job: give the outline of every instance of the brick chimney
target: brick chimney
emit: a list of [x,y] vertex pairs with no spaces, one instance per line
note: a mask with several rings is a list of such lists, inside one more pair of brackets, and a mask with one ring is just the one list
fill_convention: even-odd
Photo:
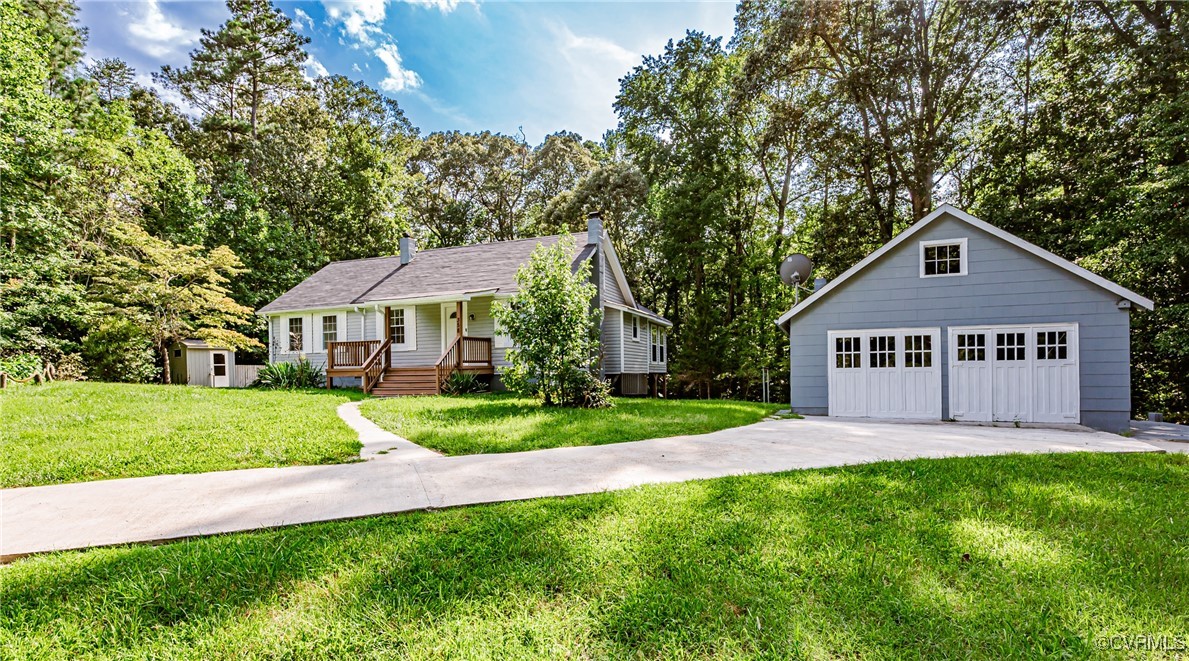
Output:
[[399,239],[399,252],[401,265],[406,265],[410,263],[414,256],[415,252],[415,240],[407,234],[406,234]]

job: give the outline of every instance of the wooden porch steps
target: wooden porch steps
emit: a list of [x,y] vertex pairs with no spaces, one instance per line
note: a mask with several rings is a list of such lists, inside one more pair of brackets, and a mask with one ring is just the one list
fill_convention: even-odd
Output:
[[388,368],[379,382],[372,388],[372,394],[377,397],[384,397],[414,395],[432,395],[439,394],[436,382],[437,376],[436,366],[424,367]]

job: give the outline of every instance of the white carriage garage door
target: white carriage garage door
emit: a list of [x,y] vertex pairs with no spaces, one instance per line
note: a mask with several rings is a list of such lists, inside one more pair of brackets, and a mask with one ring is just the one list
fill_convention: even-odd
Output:
[[949,391],[950,413],[955,420],[1076,423],[1080,421],[1080,399],[1078,329],[1077,324],[1044,324],[1024,326],[950,327],[949,332]]
[[841,331],[828,332],[829,390],[829,416],[925,419],[940,419],[942,415],[940,341],[940,328],[914,328]]

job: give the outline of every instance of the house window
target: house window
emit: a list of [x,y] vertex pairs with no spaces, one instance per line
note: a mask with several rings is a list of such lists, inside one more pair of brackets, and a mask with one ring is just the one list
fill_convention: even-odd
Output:
[[967,271],[966,266],[966,239],[959,240],[921,242],[920,270],[921,277],[965,275]]
[[651,362],[658,362],[658,349],[659,345],[658,330],[656,327],[650,327]]
[[303,323],[304,319],[301,317],[293,317],[288,319],[288,351],[293,352],[299,352],[303,350]]
[[896,336],[873,336],[869,338],[870,348],[870,367],[877,368],[894,368],[896,365]]
[[662,363],[666,361],[666,333],[658,326],[651,326],[650,338],[651,352],[651,361]]
[[931,367],[932,352],[932,336],[928,335],[906,335],[904,339],[905,343],[904,352],[904,366],[907,368],[927,368]]
[[1019,361],[1026,360],[1025,333],[1021,332],[1010,332],[1006,333],[996,333],[996,360],[1001,361]]
[[338,319],[337,315],[327,315],[322,317],[322,339],[324,348],[329,349],[331,342],[338,342]]
[[660,333],[660,362],[665,362],[667,358],[667,333],[663,329]]
[[405,308],[388,308],[388,327],[389,337],[393,344],[405,344],[406,340],[406,328]]
[[1037,360],[1066,360],[1068,352],[1068,340],[1066,331],[1042,331],[1037,333]]
[[959,334],[956,336],[957,342],[957,362],[980,362],[985,360],[986,340],[985,334],[981,333],[973,333],[971,334]]
[[861,337],[840,337],[835,339],[835,345],[836,367],[842,369],[861,368]]
[[182,352],[180,348],[175,348],[173,352],[173,356],[176,358],[181,357]]
[[639,340],[639,331],[638,318],[634,316],[632,318],[632,340]]

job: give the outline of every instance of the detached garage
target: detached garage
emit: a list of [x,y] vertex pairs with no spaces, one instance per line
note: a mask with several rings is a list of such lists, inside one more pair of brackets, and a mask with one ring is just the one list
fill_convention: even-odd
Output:
[[803,414],[894,419],[951,419],[972,421],[1078,423],[1110,431],[1127,429],[1130,418],[1129,314],[1133,306],[1151,310],[1154,302],[946,204],[785,313],[777,322],[790,336],[791,408]]

